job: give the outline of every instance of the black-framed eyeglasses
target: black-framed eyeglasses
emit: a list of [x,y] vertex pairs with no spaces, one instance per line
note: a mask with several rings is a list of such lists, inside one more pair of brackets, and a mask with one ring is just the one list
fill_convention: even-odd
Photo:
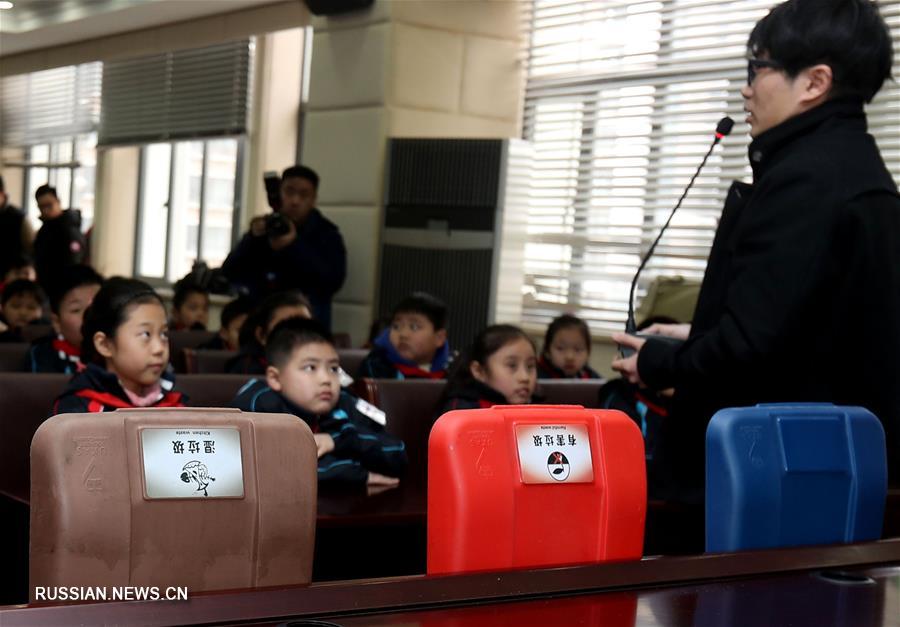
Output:
[[747,63],[747,84],[751,86],[754,81],[757,73],[761,68],[785,69],[783,65],[777,61],[762,59],[750,58]]

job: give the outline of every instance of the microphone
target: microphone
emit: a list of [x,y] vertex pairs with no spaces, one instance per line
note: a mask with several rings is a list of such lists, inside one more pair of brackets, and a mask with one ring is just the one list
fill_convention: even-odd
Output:
[[[625,328],[625,332],[632,335],[636,335],[636,325],[634,313],[634,295],[639,276],[655,249],[669,225],[708,159],[717,144],[733,130],[734,120],[727,116],[719,121],[716,128],[714,138],[708,150],[684,191],[669,215],[667,220],[645,255],[642,259],[632,281],[629,294],[628,315]],[[619,346],[623,358],[634,354],[635,350],[624,346]]]

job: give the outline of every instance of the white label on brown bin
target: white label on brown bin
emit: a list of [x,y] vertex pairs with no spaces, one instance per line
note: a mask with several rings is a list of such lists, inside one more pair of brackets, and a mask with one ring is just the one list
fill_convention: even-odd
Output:
[[208,429],[191,427],[174,429],[166,428],[145,428],[141,430],[141,444],[143,459],[145,493],[148,498],[205,498],[240,497],[244,496],[240,434],[237,428],[218,428]]
[[587,426],[583,424],[519,424],[515,427],[522,482],[527,484],[588,483],[593,481],[593,472],[591,450]]

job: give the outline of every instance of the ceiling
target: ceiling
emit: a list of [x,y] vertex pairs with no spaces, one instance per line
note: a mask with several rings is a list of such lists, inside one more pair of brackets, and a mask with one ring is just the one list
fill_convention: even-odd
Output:
[[250,7],[272,3],[278,0],[12,0],[13,8],[0,11],[0,55],[8,55],[152,27],[177,22],[244,9]]

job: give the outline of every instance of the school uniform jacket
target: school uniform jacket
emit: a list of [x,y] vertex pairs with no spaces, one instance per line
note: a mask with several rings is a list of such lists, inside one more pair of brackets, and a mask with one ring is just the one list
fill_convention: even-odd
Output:
[[80,347],[72,345],[60,335],[53,333],[33,341],[25,358],[24,370],[33,373],[60,373],[72,375],[82,371],[84,367],[80,359]]
[[[472,380],[459,384],[450,383],[448,389],[443,398],[438,416],[453,410],[488,408],[498,405],[509,405],[507,398],[494,389],[476,380]],[[543,401],[539,396],[533,395],[530,403],[535,405]]]
[[[53,406],[53,415],[68,413],[88,413],[114,411],[121,408],[135,408],[120,384],[116,376],[102,367],[91,363],[82,372],[74,376],[63,393],[56,400]],[[187,396],[174,390],[174,376],[166,370],[160,381],[162,396],[155,404],[144,408],[159,407],[184,407],[187,401]]]
[[360,365],[357,375],[360,378],[385,379],[445,379],[450,353],[449,346],[446,341],[436,352],[433,358],[430,370],[424,370],[416,364],[401,357],[390,341],[389,334],[391,329],[385,329],[375,340],[374,347]]
[[399,477],[404,474],[407,464],[407,455],[404,443],[386,432],[382,426],[368,416],[381,413],[376,408],[346,392],[341,392],[336,407],[326,414],[315,415],[292,403],[281,394],[271,389],[263,380],[253,379],[243,386],[230,404],[244,411],[292,414],[306,422],[314,433],[327,433],[333,438],[336,449],[318,459],[318,477],[320,481],[335,481],[357,483],[366,483],[370,471],[393,477]]
[[558,368],[542,355],[538,360],[537,365],[537,369],[538,379],[577,379],[581,380],[596,379],[602,378],[599,374],[587,365],[586,365],[573,376],[566,375],[563,370]]

